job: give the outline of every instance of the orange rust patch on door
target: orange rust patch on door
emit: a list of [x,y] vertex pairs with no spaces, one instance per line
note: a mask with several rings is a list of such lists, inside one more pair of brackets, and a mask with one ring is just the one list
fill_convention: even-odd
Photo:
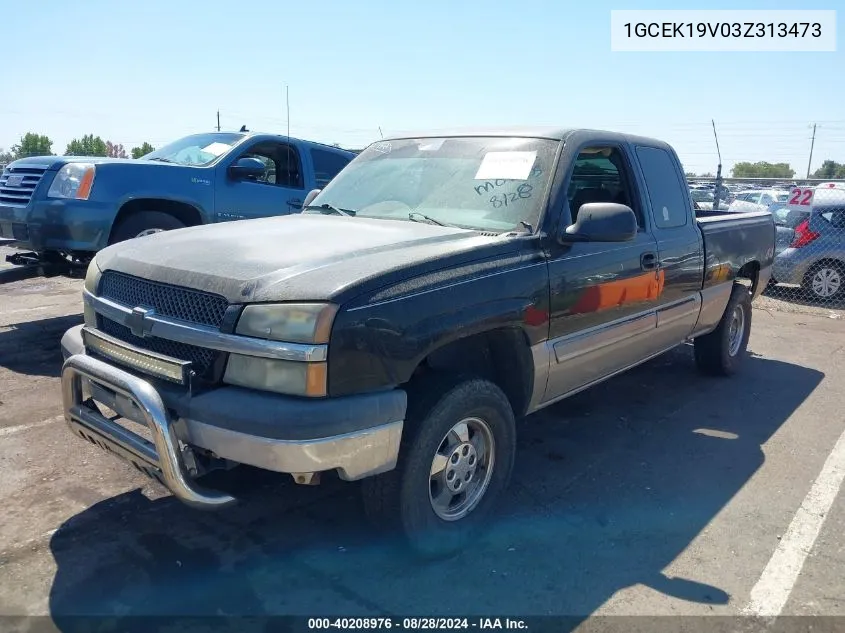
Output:
[[665,271],[647,272],[630,278],[603,283],[587,288],[571,310],[571,314],[589,313],[630,304],[656,299],[662,294],[665,278]]

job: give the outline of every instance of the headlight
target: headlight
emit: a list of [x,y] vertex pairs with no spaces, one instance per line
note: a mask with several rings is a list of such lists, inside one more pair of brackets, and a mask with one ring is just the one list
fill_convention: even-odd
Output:
[[230,354],[224,376],[224,382],[238,386],[293,395],[315,397],[325,396],[327,392],[326,383],[327,371],[325,362],[303,362],[278,360],[234,354]]
[[87,268],[84,284],[84,288],[89,292],[96,295],[97,289],[101,275],[101,270],[100,270],[95,256],[90,262]]
[[[89,292],[96,295],[97,289],[100,279],[102,273],[97,264],[95,256],[89,264],[87,270],[84,282],[84,288]],[[91,327],[96,327],[96,314],[93,308],[86,303],[83,306],[85,324]]]
[[69,163],[61,168],[54,179],[48,192],[48,198],[71,198],[87,200],[91,192],[95,175],[95,166],[90,163]]
[[337,311],[337,305],[322,303],[259,304],[248,305],[243,311],[238,321],[236,334],[293,343],[318,344],[328,343],[333,321]]

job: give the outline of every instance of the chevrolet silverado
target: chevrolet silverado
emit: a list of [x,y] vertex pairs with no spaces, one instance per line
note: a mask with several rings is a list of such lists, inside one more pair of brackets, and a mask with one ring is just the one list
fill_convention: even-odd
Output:
[[311,191],[301,214],[190,228],[108,246],[91,261],[84,284],[84,323],[64,334],[62,384],[66,419],[73,433],[129,461],[192,507],[215,509],[235,502],[230,494],[204,487],[198,478],[210,469],[243,464],[290,474],[298,484],[318,484],[321,473],[336,472],[342,480],[360,480],[368,513],[380,523],[397,525],[418,554],[440,555],[456,551],[488,518],[512,473],[519,419],[691,340],[697,365],[706,374],[731,375],[742,366],[751,326],[753,298],[767,286],[774,254],[775,230],[771,213],[694,212],[678,156],[664,141],[611,132],[543,128],[444,133],[386,139],[370,145],[320,191]]

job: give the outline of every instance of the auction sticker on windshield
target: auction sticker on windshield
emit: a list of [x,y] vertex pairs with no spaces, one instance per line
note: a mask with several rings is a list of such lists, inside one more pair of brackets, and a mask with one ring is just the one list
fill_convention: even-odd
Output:
[[490,152],[486,154],[475,176],[476,180],[500,179],[505,180],[527,180],[536,159],[537,151],[507,151],[505,152]]

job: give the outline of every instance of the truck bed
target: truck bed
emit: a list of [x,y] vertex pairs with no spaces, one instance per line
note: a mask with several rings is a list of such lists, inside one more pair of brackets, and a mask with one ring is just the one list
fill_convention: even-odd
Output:
[[774,258],[775,225],[772,214],[765,211],[743,212],[734,212],[715,210],[696,210],[696,220],[703,237],[705,261],[703,288],[707,288],[722,281],[736,277],[741,269],[748,264],[759,266],[760,271],[769,271]]

